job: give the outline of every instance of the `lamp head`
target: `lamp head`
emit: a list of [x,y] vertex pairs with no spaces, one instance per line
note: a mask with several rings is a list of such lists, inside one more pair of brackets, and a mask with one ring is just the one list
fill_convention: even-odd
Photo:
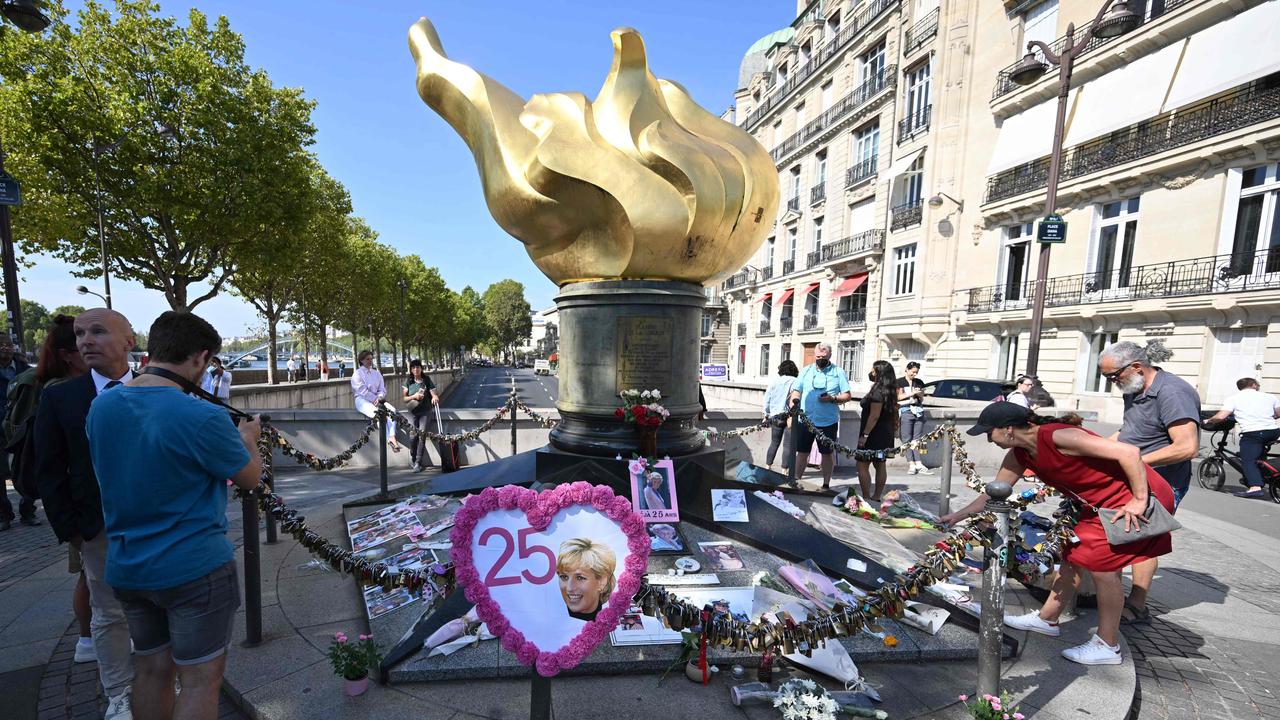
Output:
[[1014,67],[1009,74],[1009,79],[1016,84],[1024,86],[1032,84],[1041,78],[1048,70],[1048,65],[1037,57],[1035,53],[1029,51]]
[[1103,38],[1114,38],[1130,32],[1139,26],[1142,20],[1140,15],[1129,10],[1127,0],[1117,0],[1103,18],[1097,23],[1092,32],[1095,36]]
[[76,292],[81,295],[85,295],[89,293],[88,287],[81,285],[76,288]]
[[32,33],[41,32],[49,26],[50,21],[39,9],[35,0],[0,0],[0,12],[11,22],[25,32]]
[[928,199],[928,205],[932,208],[936,208],[941,207],[943,203],[943,199],[941,195],[934,195]]

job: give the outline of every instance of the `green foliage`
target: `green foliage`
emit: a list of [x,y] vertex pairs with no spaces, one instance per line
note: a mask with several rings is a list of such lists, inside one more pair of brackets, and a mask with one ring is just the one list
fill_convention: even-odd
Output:
[[483,295],[484,318],[491,338],[499,348],[512,349],[531,334],[531,307],[524,297],[524,289],[522,284],[514,280],[506,279],[490,285]]
[[[40,346],[47,334],[48,326],[52,319],[52,315],[42,304],[29,300],[23,299],[20,303],[22,318],[23,336],[21,340],[21,346],[24,351],[33,352],[38,352]],[[9,330],[6,315],[0,312],[0,329],[7,335]]]
[[51,312],[51,316],[63,315],[72,316],[76,316],[82,313],[87,309],[82,306],[76,305],[62,305],[57,307]]

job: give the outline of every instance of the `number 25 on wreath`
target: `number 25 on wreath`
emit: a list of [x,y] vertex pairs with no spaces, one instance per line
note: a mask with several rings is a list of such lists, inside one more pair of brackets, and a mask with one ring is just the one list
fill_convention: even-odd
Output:
[[[555,576],[556,564],[554,553],[546,546],[527,544],[529,536],[537,532],[530,526],[517,531],[518,545],[508,530],[501,527],[491,527],[481,534],[478,545],[488,546],[490,538],[498,538],[503,542],[504,546],[497,560],[483,579],[486,587],[495,587],[519,584],[522,577],[531,584],[538,585],[547,583]],[[528,569],[522,570],[519,576],[514,575],[502,576],[498,575],[517,549],[519,559],[527,559],[535,555],[545,555],[547,569],[543,575],[534,575]]]

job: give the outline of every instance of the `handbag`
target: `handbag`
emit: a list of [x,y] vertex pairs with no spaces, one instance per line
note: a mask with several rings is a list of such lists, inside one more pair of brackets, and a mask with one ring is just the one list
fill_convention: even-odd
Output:
[[1074,492],[1064,491],[1098,514],[1109,545],[1118,546],[1149,539],[1181,529],[1181,524],[1156,499],[1152,493],[1148,495],[1147,506],[1141,517],[1147,522],[1140,522],[1137,528],[1127,532],[1123,523],[1116,520],[1119,513],[1118,509],[1101,508],[1086,501]]

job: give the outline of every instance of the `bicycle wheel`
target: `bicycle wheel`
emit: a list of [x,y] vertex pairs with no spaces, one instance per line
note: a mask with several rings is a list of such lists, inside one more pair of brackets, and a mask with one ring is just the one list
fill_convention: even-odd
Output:
[[1273,502],[1280,503],[1280,482],[1272,482],[1268,484],[1267,489],[1269,496]]
[[1212,457],[1202,461],[1199,467],[1198,476],[1198,482],[1203,488],[1216,491],[1221,489],[1225,482],[1226,475],[1223,462],[1220,458]]

